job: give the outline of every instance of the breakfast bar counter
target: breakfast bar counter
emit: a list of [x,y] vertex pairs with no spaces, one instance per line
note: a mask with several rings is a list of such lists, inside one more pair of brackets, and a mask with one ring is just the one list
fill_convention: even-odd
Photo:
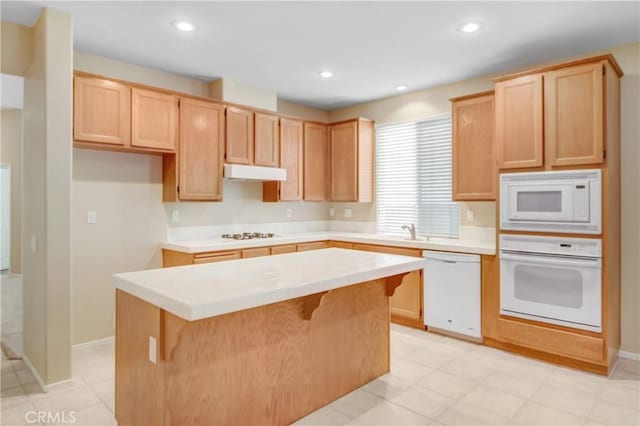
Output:
[[116,290],[116,417],[119,425],[289,424],[389,371],[389,299],[405,274],[424,268],[422,258],[331,248],[320,250],[214,263],[118,274],[113,277]]

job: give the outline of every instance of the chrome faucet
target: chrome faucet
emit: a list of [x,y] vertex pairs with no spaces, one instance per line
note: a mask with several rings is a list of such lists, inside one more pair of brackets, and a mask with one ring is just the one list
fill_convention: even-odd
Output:
[[411,223],[410,226],[405,224],[401,226],[401,229],[405,230],[405,229],[409,231],[411,236],[410,240],[416,240],[416,231],[415,224]]

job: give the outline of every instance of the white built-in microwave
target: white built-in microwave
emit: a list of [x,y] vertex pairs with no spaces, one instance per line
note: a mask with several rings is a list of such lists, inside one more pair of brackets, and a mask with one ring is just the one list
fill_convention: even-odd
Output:
[[500,174],[500,229],[509,230],[601,234],[602,200],[601,170],[597,169],[581,170],[517,173]]

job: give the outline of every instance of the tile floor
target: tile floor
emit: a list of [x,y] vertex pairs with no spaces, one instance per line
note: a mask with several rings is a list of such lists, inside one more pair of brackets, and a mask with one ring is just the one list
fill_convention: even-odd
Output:
[[[298,421],[296,425],[553,425],[640,425],[640,362],[621,360],[610,378],[559,367],[485,347],[403,327],[392,325],[392,372],[374,381]],[[73,351],[73,380],[57,386],[47,393],[42,393],[22,362],[2,360],[1,425],[35,424],[26,422],[25,415],[28,411],[75,412],[76,425],[114,425],[114,363],[113,342]]]

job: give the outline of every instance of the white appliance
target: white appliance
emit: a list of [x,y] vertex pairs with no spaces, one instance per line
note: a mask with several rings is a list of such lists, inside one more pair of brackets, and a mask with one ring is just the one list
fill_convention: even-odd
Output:
[[425,264],[423,276],[424,292],[424,322],[427,326],[470,336],[481,339],[481,291],[480,256],[429,251],[424,251]]
[[597,332],[601,332],[601,298],[602,244],[600,239],[547,237],[516,235],[500,235],[500,314]]
[[580,170],[500,174],[500,223],[501,229],[509,230],[596,234],[601,233],[602,200],[601,170]]
[[224,164],[223,175],[225,179],[234,180],[245,180],[268,181],[287,181],[287,170],[283,168],[268,167],[232,164]]

